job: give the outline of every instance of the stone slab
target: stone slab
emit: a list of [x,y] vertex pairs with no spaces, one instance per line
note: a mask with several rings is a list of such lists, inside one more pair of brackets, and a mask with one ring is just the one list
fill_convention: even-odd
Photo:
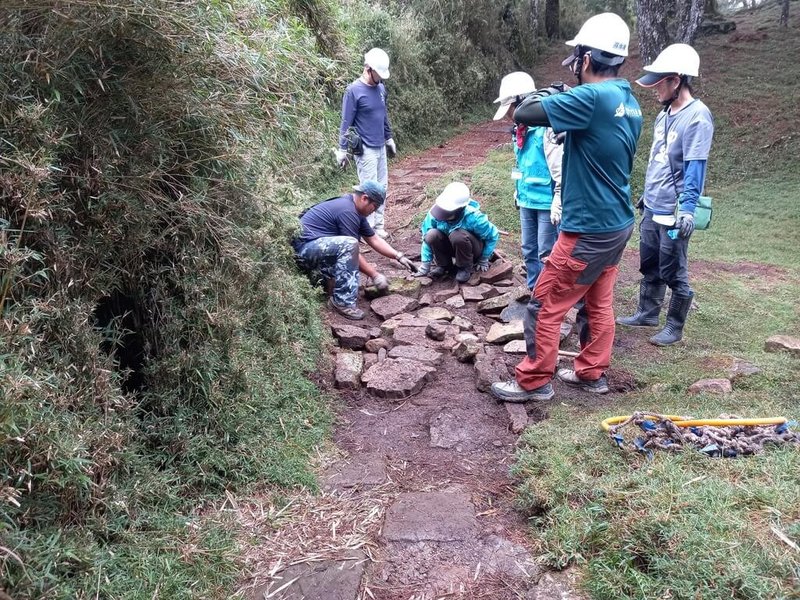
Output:
[[733,358],[732,364],[727,370],[727,375],[730,380],[733,381],[755,375],[761,373],[761,369],[755,365],[743,359],[737,358]]
[[361,374],[364,367],[364,360],[363,355],[359,352],[355,352],[343,350],[336,354],[336,364],[334,373],[335,387],[339,389],[348,389],[355,390],[361,387],[360,380]]
[[732,392],[732,386],[729,379],[702,379],[697,381],[690,386],[688,392],[694,394],[701,393],[724,394]]
[[525,354],[527,351],[527,347],[526,342],[523,338],[519,340],[514,340],[510,341],[503,346],[503,351],[508,354]]
[[258,600],[357,600],[361,582],[368,560],[362,551],[348,551],[346,559],[332,560],[294,565],[277,574],[275,579],[267,585],[257,589],[251,598]]
[[485,342],[495,344],[503,344],[509,341],[524,339],[523,321],[513,321],[509,323],[497,323],[493,324],[486,335]]
[[419,392],[432,377],[436,369],[420,362],[402,358],[387,358],[372,367],[362,375],[362,380],[370,393],[378,397],[393,400],[403,399]]
[[453,313],[448,309],[441,307],[426,307],[417,311],[417,317],[431,321],[441,320],[451,321],[454,317]]
[[387,541],[402,542],[420,542],[427,541],[446,542],[465,541],[474,539],[479,529],[478,523],[468,494],[441,492],[407,492],[399,495],[394,503],[387,509],[382,535]]
[[462,296],[465,301],[474,302],[481,301],[501,294],[496,288],[488,284],[481,284],[476,286],[463,286],[461,289]]
[[520,403],[506,403],[504,405],[510,419],[510,428],[513,433],[518,434],[522,432],[528,423],[528,416],[524,404]]
[[417,299],[399,294],[391,294],[372,301],[370,307],[377,315],[384,319],[389,319],[397,315],[411,311],[417,308],[418,304]]
[[443,302],[446,306],[453,308],[462,308],[465,306],[465,302],[464,298],[460,295],[454,295]]
[[453,282],[446,287],[440,290],[433,292],[433,297],[435,302],[442,302],[447,299],[459,293],[459,285],[457,282]]
[[500,318],[502,321],[507,323],[516,320],[520,320],[524,319],[527,309],[527,301],[522,302],[517,301],[511,303],[505,308],[504,308],[500,314]]
[[797,338],[786,335],[775,335],[767,339],[765,343],[765,351],[770,352],[787,352],[794,357],[800,358],[800,338]]
[[499,313],[515,300],[511,292],[509,292],[479,302],[476,307],[477,312],[482,313]]
[[373,453],[357,454],[353,455],[350,461],[336,464],[329,469],[323,478],[323,487],[330,490],[379,485],[387,481],[385,458],[382,453],[374,452]]
[[501,260],[497,260],[490,266],[489,270],[481,274],[480,281],[484,283],[492,283],[509,278],[513,272],[513,264],[507,261]]
[[489,348],[485,346],[484,352],[477,355],[475,360],[476,388],[482,392],[489,392],[492,383],[508,380],[509,373],[502,355],[496,348]]
[[[437,349],[449,349],[452,344],[448,344],[446,339],[443,341],[436,341],[426,336],[426,328],[406,326],[400,326],[393,332],[392,339],[396,345],[409,345],[420,346]],[[458,326],[448,326],[446,335],[451,336],[456,336],[459,332]]]
[[351,325],[341,324],[334,324],[331,328],[334,336],[338,339],[340,347],[349,349],[358,350],[363,349],[367,341],[371,339],[370,332],[365,329]]
[[440,364],[444,357],[442,353],[430,348],[418,346],[404,345],[398,345],[391,349],[388,354],[388,358],[402,358],[419,362],[431,366],[436,366]]
[[433,416],[429,424],[430,442],[430,446],[447,449],[452,448],[469,439],[469,435],[463,426],[464,419],[462,415],[457,415],[449,410],[445,409]]
[[462,331],[473,331],[474,327],[473,323],[467,319],[459,316],[455,316],[451,322],[454,325],[458,327]]

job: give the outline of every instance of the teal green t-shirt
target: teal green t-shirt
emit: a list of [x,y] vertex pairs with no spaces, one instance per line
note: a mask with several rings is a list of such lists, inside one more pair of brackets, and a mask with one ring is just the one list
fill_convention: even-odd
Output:
[[596,83],[580,85],[567,92],[544,98],[542,106],[554,131],[566,133],[562,166],[562,215],[561,230],[576,233],[592,233],[615,232],[630,226],[635,221],[630,195],[630,177],[635,153],[643,122],[641,109],[626,80],[614,79]]

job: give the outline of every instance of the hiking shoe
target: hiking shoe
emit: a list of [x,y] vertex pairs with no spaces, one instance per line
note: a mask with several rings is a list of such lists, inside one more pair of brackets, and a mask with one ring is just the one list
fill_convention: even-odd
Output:
[[455,276],[456,281],[460,283],[466,283],[470,278],[472,273],[472,269],[468,268],[459,268]]
[[598,394],[605,394],[610,392],[605,374],[595,380],[588,380],[579,378],[573,369],[559,369],[557,375],[560,380],[571,385],[579,386],[585,391]]
[[346,318],[352,320],[362,320],[364,317],[364,312],[355,306],[341,306],[334,302],[331,297],[328,301],[328,306]]
[[547,383],[539,387],[532,390],[526,390],[519,385],[515,380],[508,380],[510,381],[493,383],[491,387],[491,395],[500,401],[514,403],[521,403],[529,401],[541,401],[550,400],[554,395],[554,391],[551,383]]

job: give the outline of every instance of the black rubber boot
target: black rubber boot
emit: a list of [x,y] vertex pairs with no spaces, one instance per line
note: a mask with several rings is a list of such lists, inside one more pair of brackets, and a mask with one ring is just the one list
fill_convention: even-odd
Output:
[[626,317],[620,317],[616,319],[616,323],[627,326],[640,327],[654,327],[659,325],[659,316],[663,302],[666,290],[666,284],[654,284],[643,281],[640,284],[640,291],[639,302],[637,310],[632,316]]
[[667,314],[667,318],[665,326],[661,331],[649,340],[652,344],[659,346],[668,346],[676,343],[682,339],[682,335],[685,322],[692,303],[694,294],[690,292],[689,296],[676,296],[673,292]]

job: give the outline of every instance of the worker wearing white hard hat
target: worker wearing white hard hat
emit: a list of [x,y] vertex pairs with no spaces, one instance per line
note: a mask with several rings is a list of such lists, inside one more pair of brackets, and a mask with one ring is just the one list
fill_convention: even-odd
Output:
[[673,345],[681,340],[694,293],[688,281],[688,245],[695,227],[695,212],[704,187],[706,167],[714,132],[713,118],[707,106],[693,96],[692,79],[699,75],[700,57],[690,45],[679,43],[666,47],[652,63],[644,67],[645,73],[636,83],[655,92],[656,99],[665,107],[656,118],[644,192],[638,204],[642,217],[640,228],[640,271],[642,275],[637,309],[633,315],[616,319],[619,324],[638,327],[657,327],[667,287],[672,290],[664,328],[649,339],[657,346]]
[[[391,156],[396,155],[397,149],[393,136],[386,105],[387,93],[384,81],[390,77],[388,53],[379,48],[373,48],[364,55],[364,64],[361,76],[347,87],[342,102],[342,117],[340,127],[339,144],[335,151],[336,160],[340,167],[345,167],[350,159],[355,162],[360,182],[374,180],[386,186],[388,182],[387,150]],[[377,235],[384,238],[388,236],[385,229],[384,204],[368,218]]]
[[565,134],[562,174],[562,215],[559,236],[533,290],[525,322],[527,355],[517,367],[515,380],[492,384],[491,392],[497,398],[511,403],[551,399],[555,393],[551,382],[557,363],[561,322],[568,311],[581,300],[584,304],[579,312],[581,349],[574,362],[574,369],[558,369],[558,379],[592,393],[603,394],[610,390],[605,374],[609,366],[614,336],[613,289],[618,270],[617,266],[633,230],[634,214],[630,196],[630,177],[642,123],[642,113],[627,81],[617,75],[628,54],[630,32],[626,23],[614,13],[604,13],[587,19],[575,38],[566,43],[574,48],[573,54],[562,64],[569,66],[579,85],[565,92],[553,86],[531,93],[515,110],[514,121],[529,127],[544,126]]
[[461,182],[452,182],[446,186],[436,199],[421,225],[422,242],[421,247],[421,264],[416,275],[438,278],[454,274],[457,282],[466,283],[475,270],[483,272],[488,270],[490,258],[499,239],[499,230],[480,209],[479,203],[472,198],[468,186]]
[[[511,173],[515,188],[515,202],[519,212],[521,232],[521,247],[526,269],[526,282],[529,289],[533,289],[543,265],[543,261],[550,253],[556,241],[558,224],[561,218],[561,177],[562,145],[551,128],[539,127],[529,127],[519,124],[512,129],[512,140],[517,162]],[[497,120],[507,117],[513,120],[514,110],[526,97],[536,91],[534,80],[528,73],[517,71],[504,76],[501,81],[499,95],[495,102],[500,105],[493,119]]]

